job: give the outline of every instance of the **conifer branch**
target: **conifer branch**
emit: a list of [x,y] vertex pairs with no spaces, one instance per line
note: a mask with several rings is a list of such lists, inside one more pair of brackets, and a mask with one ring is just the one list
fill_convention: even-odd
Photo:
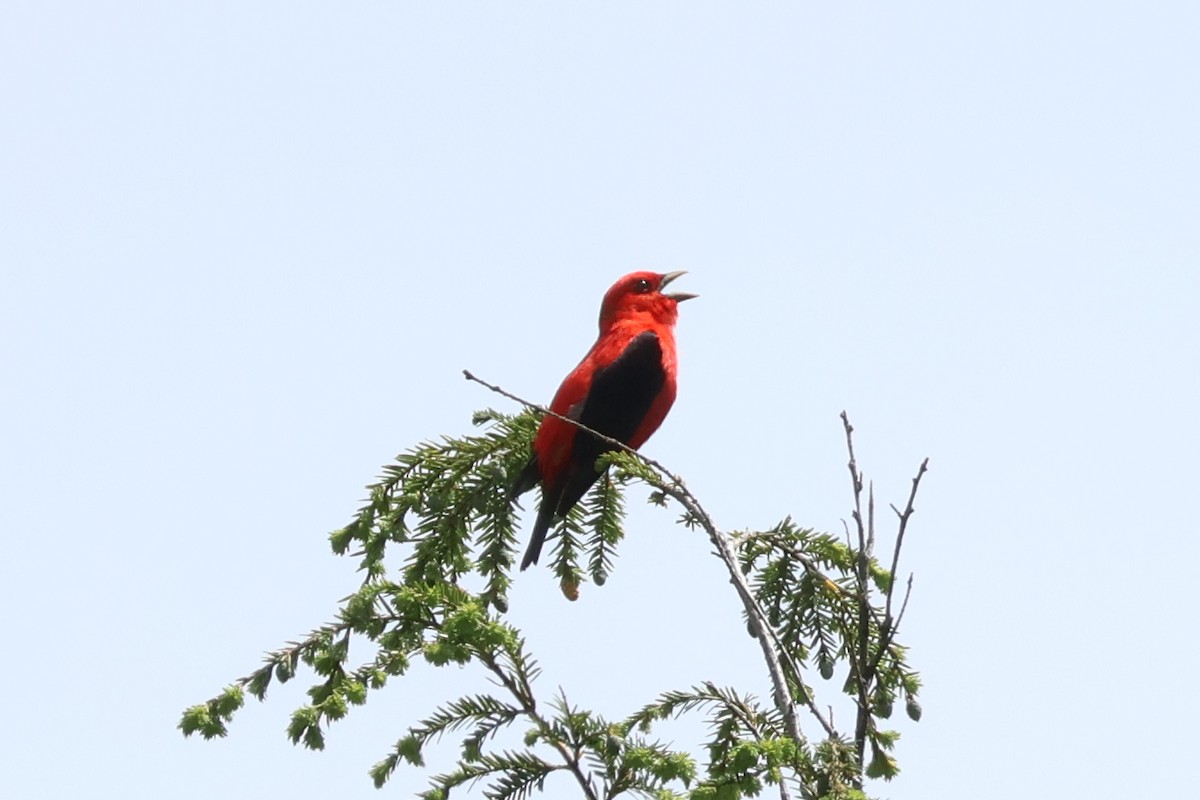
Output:
[[[450,731],[464,731],[455,768],[432,778],[433,787],[421,797],[444,798],[459,786],[485,781],[484,795],[502,800],[527,800],[553,772],[572,773],[584,800],[610,800],[624,794],[679,799],[678,782],[697,796],[756,796],[772,783],[784,800],[794,791],[807,797],[863,799],[863,777],[890,778],[899,770],[890,753],[899,734],[882,726],[900,697],[911,720],[920,720],[920,676],[906,664],[906,648],[894,640],[911,596],[911,574],[901,598],[896,587],[899,554],[927,461],[922,463],[903,511],[892,506],[900,525],[888,565],[876,560],[875,496],[857,465],[850,423],[843,413],[854,494],[854,532],[846,522],[846,540],[792,524],[790,517],[764,532],[721,531],[679,476],[620,442],[464,372],[466,378],[543,415],[550,414],[604,442],[598,466],[612,471],[563,521],[574,537],[571,549],[560,537],[556,565],[581,578],[588,570],[598,586],[607,578],[615,546],[623,536],[624,484],[645,482],[654,503],[679,502],[684,526],[704,529],[730,577],[767,668],[773,703],[705,682],[682,692],[668,692],[621,723],[611,724],[591,711],[570,706],[563,695],[539,703],[533,688],[539,671],[518,629],[505,621],[520,515],[511,495],[511,477],[526,464],[538,418],[535,413],[504,414],[488,410],[473,415],[474,425],[491,424],[483,434],[424,442],[398,455],[368,489],[370,497],[348,525],[329,534],[334,554],[359,558],[366,578],[357,590],[340,601],[336,619],[266,655],[265,663],[209,700],[185,710],[178,726],[184,734],[220,738],[248,695],[262,701],[270,685],[292,680],[302,664],[315,676],[306,702],[293,713],[286,734],[294,742],[319,751],[327,728],[420,659],[436,667],[473,663],[487,672],[499,690],[446,701],[417,723],[369,773],[377,788],[403,763],[424,768],[422,749]],[[707,775],[698,783],[695,757],[645,737],[654,722],[703,707],[710,716]],[[812,671],[829,681],[842,661],[850,668],[845,690],[857,705],[853,738],[833,728],[833,706],[820,706],[806,679]],[[498,734],[521,722],[531,723],[522,748],[509,751]],[[801,707],[817,719],[827,738],[809,741],[800,731]],[[348,662],[352,638],[359,664]]]
[[485,666],[521,705],[521,712],[532,721],[543,737],[559,754],[563,761],[564,767],[574,776],[587,800],[599,800],[591,783],[584,772],[577,753],[572,753],[564,743],[549,735],[553,727],[538,710],[535,697],[527,675],[521,670],[517,670],[511,675],[490,654],[480,654],[479,659]]
[[[787,657],[786,650],[738,566],[738,562],[727,536],[718,529],[712,519],[680,478],[660,463],[639,453],[625,444],[507,391],[500,387],[482,380],[468,370],[463,370],[464,377],[533,410],[553,416],[590,434],[617,450],[630,454],[640,462],[652,468],[662,480],[656,487],[679,502],[690,516],[705,530],[730,574],[730,578],[745,609],[752,633],[759,642],[772,684],[774,700],[784,719],[787,732],[797,743],[804,741],[782,663]],[[806,705],[828,735],[835,736],[835,730],[808,692],[804,692]]]

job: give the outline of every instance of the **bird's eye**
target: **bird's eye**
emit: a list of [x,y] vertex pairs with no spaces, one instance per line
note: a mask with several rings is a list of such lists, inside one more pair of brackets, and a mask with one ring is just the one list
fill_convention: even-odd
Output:
[[640,279],[635,286],[635,291],[638,293],[646,293],[650,291],[651,285],[649,281],[645,279]]

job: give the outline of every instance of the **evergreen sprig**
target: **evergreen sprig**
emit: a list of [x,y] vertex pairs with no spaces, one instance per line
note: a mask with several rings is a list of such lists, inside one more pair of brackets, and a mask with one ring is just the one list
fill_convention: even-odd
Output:
[[[895,603],[897,546],[889,567],[876,560],[872,495],[866,516],[861,511],[862,480],[853,461],[858,542],[802,528],[788,518],[767,531],[722,534],[677,477],[637,455],[616,449],[597,462],[606,473],[557,527],[549,565],[573,600],[585,579],[602,586],[615,566],[615,549],[624,536],[625,490],[632,482],[648,485],[652,504],[680,503],[682,524],[706,530],[740,581],[750,628],[773,656],[787,689],[766,704],[740,691],[704,681],[687,690],[667,692],[618,723],[571,704],[562,692],[540,702],[534,689],[540,671],[519,630],[508,621],[508,595],[517,550],[520,507],[511,499],[511,483],[527,461],[539,414],[507,415],[488,410],[474,416],[480,434],[427,442],[399,455],[368,490],[368,499],[349,523],[329,536],[333,553],[357,558],[364,581],[338,605],[334,620],[264,656],[264,664],[208,700],[185,711],[178,726],[186,736],[222,737],[248,695],[264,701],[272,682],[288,682],[304,667],[312,676],[306,703],[293,712],[286,730],[291,741],[322,750],[329,727],[420,660],[434,666],[475,665],[491,678],[497,690],[449,699],[413,724],[369,773],[376,786],[383,786],[401,764],[424,767],[424,752],[450,734],[459,736],[455,768],[434,776],[422,798],[444,800],[458,787],[480,783],[486,798],[521,800],[542,789],[555,771],[570,775],[587,800],[627,795],[663,799],[722,800],[757,796],[771,785],[786,799],[792,791],[812,800],[864,800],[864,777],[892,778],[899,770],[893,754],[898,734],[881,726],[902,699],[909,718],[920,719],[920,677],[907,663],[907,649],[894,639],[907,601]],[[701,711],[709,723],[702,774],[695,754],[648,738],[657,722]],[[840,670],[857,712],[854,732],[842,734],[818,710],[811,676],[832,680]],[[823,729],[816,739],[799,733],[794,707],[808,707]],[[901,517],[901,536],[912,510],[912,496]]]

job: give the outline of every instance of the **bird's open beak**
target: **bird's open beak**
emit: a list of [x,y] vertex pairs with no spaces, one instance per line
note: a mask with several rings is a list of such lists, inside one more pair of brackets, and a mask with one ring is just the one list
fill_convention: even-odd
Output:
[[664,274],[659,285],[659,292],[665,296],[679,302],[698,297],[698,295],[690,293],[664,293],[663,291],[673,280],[687,273],[685,269]]

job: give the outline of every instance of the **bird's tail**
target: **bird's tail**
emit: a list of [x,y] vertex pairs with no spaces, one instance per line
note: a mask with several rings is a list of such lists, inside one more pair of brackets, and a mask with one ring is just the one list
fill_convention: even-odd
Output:
[[520,570],[524,570],[530,566],[537,563],[548,532],[554,516],[554,506],[544,497],[540,506],[531,537],[520,566]]

